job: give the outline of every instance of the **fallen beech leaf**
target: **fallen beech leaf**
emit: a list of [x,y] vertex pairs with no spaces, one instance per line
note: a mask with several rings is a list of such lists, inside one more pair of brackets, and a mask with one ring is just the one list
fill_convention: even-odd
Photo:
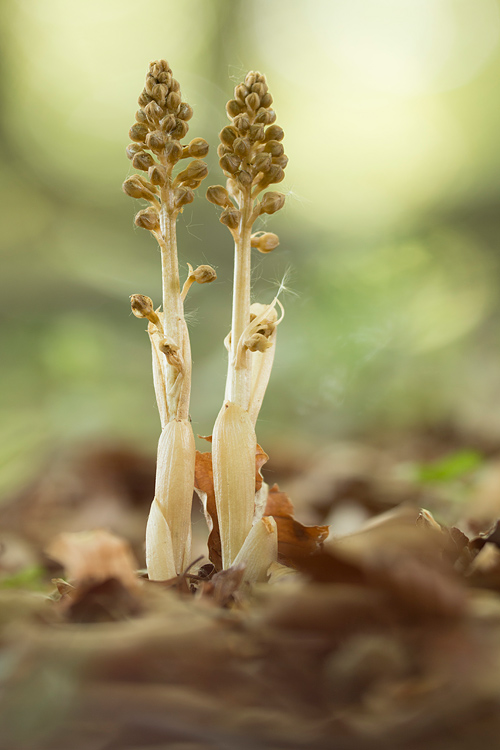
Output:
[[455,541],[437,525],[422,522],[422,517],[413,510],[404,508],[390,512],[370,521],[358,532],[327,542],[320,553],[304,559],[294,557],[293,562],[300,571],[307,573],[317,582],[353,584],[386,591],[402,610],[411,612],[412,616],[430,616],[455,617],[464,612],[466,589],[453,567],[447,551]]
[[218,572],[222,569],[222,556],[220,534],[216,506],[213,478],[212,456],[211,452],[206,452],[202,453],[197,450],[195,464],[195,490],[201,500],[203,507],[207,524],[209,529],[208,546],[209,558]]
[[467,573],[467,579],[473,587],[490,589],[500,591],[500,551],[496,542],[487,541],[472,562]]
[[281,560],[292,561],[300,557],[307,557],[319,551],[329,532],[329,526],[306,526],[297,521],[293,516],[294,510],[293,505],[286,493],[279,490],[278,484],[274,484],[269,490],[264,516],[273,516],[276,522],[278,531],[278,555]]
[[[222,559],[221,544],[214,489],[213,478],[212,456],[211,452],[197,452],[195,466],[195,489],[203,505],[206,521],[209,528],[208,546],[209,558],[214,565],[217,571],[222,570]],[[269,457],[257,443],[256,458],[256,493],[261,489],[263,480],[260,470]],[[211,442],[211,437],[205,437],[204,439]]]
[[96,584],[113,578],[120,582],[123,586],[131,591],[137,591],[140,585],[138,577],[136,573],[137,565],[132,552],[128,543],[104,530],[96,530],[88,532],[68,533],[61,534],[54,539],[47,549],[47,553],[50,557],[63,565],[66,573],[66,577],[70,582],[78,584],[91,582]]
[[116,622],[128,619],[139,614],[142,610],[142,604],[139,598],[127,587],[115,577],[95,583],[83,584],[72,592],[70,591],[61,597],[61,607],[70,621],[77,623],[93,623]]
[[[262,516],[274,516],[278,531],[278,554],[280,559],[285,562],[301,556],[307,556],[317,552],[328,535],[329,526],[304,526],[293,517],[294,510],[293,505],[286,493],[280,491],[278,485],[274,484],[267,493],[266,503]],[[210,530],[208,541],[209,558],[219,572],[222,568],[222,558],[220,537],[213,482],[212,454],[208,452],[203,453],[197,452],[195,468],[195,489],[203,504],[206,520]],[[256,494],[263,488],[261,469],[268,459],[267,453],[257,444],[256,459]]]

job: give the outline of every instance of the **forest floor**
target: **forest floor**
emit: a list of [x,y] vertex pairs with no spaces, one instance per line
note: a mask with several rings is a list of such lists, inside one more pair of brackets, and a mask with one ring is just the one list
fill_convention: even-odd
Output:
[[[60,452],[37,480],[0,506],[0,750],[182,750],[331,748],[353,750],[381,747],[397,750],[497,747],[500,726],[500,445],[446,428],[368,443],[333,444],[312,455],[275,450],[261,473],[271,486],[266,513],[276,517],[279,533],[279,562],[271,567],[269,582],[246,587],[240,569],[218,570],[217,541],[212,538],[209,562],[205,545],[206,525],[197,503],[193,511],[194,564],[178,578],[163,582],[149,582],[144,572],[143,537],[154,481],[154,460],[123,448],[110,445]],[[201,481],[210,495],[210,472],[201,458]],[[296,506],[275,484],[277,478]]]

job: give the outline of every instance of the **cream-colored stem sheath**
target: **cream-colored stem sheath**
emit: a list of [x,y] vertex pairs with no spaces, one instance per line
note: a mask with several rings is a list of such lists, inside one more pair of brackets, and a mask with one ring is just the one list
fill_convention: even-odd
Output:
[[259,414],[269,381],[274,360],[276,345],[276,337],[277,331],[276,328],[269,338],[269,340],[272,346],[264,352],[252,352],[252,378],[251,391],[248,410],[251,421],[255,425]]
[[[150,323],[148,326],[148,332],[151,344],[152,352],[152,361],[153,379],[154,387],[161,424],[162,429],[165,427],[169,420],[168,406],[167,401],[167,371],[168,365],[165,355],[159,350],[158,345],[160,341],[160,336],[155,325]],[[159,313],[160,320],[163,320],[163,314]]]
[[165,574],[169,578],[182,572],[190,555],[191,527],[191,511],[194,481],[195,455],[195,445],[193,433],[190,423],[186,420],[172,420],[162,431],[158,447],[155,494],[147,527],[146,540],[146,558],[149,577],[154,580],[164,580]]
[[242,563],[245,565],[243,580],[250,583],[267,581],[268,577],[268,572],[271,565],[277,562],[278,542],[276,520],[271,516],[261,518],[253,525],[243,545],[233,563],[235,566]]
[[242,406],[226,401],[218,415],[213,432],[213,449],[212,453],[214,484],[217,512],[221,539],[223,568],[229,567],[241,548],[251,528],[254,513],[255,497],[255,466],[256,444],[255,430],[247,412]]

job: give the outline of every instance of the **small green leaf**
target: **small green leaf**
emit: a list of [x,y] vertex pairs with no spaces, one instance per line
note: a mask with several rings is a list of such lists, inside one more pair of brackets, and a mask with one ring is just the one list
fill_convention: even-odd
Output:
[[483,464],[484,459],[482,455],[475,451],[471,450],[461,450],[444,458],[432,463],[420,465],[416,467],[416,475],[417,481],[425,484],[430,483],[444,483],[459,479],[476,470]]
[[21,588],[27,588],[33,590],[41,590],[44,586],[47,572],[42,566],[32,566],[9,576],[0,578],[0,589]]

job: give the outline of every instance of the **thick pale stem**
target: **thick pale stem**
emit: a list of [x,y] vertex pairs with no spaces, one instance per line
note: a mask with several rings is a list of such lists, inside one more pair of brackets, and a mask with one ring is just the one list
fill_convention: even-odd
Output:
[[250,220],[252,199],[247,195],[243,200],[241,209],[242,215],[239,233],[235,239],[235,255],[231,339],[228,369],[226,399],[246,409],[249,403],[251,388],[251,367],[250,354],[247,350],[240,358],[237,357],[239,340],[250,320],[250,292],[251,270],[251,225]]
[[[160,214],[161,239],[162,279],[164,332],[166,336],[172,339],[183,353],[186,348],[184,341],[186,334],[182,301],[180,289],[176,234],[176,219],[177,213],[173,204],[174,195],[171,186],[162,189],[162,206]],[[186,419],[189,406],[189,398],[182,387],[183,381],[190,381],[191,360],[189,355],[184,361],[184,371],[179,377],[179,372],[174,366],[168,365],[167,390],[167,398],[169,415],[170,419]],[[182,413],[179,413],[179,405],[182,390],[184,393]]]

